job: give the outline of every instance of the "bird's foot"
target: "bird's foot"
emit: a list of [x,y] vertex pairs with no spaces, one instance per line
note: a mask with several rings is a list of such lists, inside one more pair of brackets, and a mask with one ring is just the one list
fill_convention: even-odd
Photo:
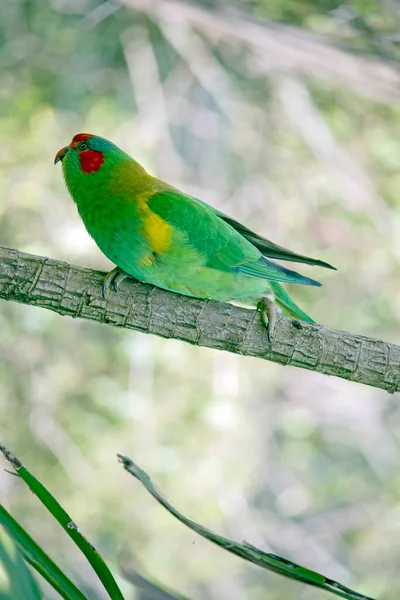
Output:
[[111,285],[115,292],[117,292],[120,284],[127,278],[131,279],[135,281],[135,279],[131,276],[118,267],[116,267],[108,273],[105,277],[103,282],[102,291],[103,298],[106,299],[108,298],[111,290],[110,289]]
[[266,296],[259,300],[257,307],[261,314],[262,320],[267,330],[267,334],[268,340],[271,344],[276,323],[280,319],[282,315],[282,311],[280,309],[270,297]]

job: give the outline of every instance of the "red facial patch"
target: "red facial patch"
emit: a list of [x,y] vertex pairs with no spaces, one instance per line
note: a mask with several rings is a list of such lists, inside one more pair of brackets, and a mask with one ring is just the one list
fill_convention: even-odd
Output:
[[80,133],[74,136],[70,145],[72,147],[81,142],[84,142],[89,138],[94,136],[91,134],[84,133]]
[[98,151],[90,150],[86,150],[79,153],[80,164],[83,171],[88,174],[98,171],[104,162],[104,157],[102,153]]

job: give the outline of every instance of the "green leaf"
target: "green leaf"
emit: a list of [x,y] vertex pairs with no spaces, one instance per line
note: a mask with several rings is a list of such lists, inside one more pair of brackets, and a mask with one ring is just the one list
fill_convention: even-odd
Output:
[[266,553],[246,542],[240,543],[225,538],[209,530],[198,523],[186,517],[170,504],[163,495],[156,490],[147,474],[142,470],[130,459],[121,455],[117,455],[126,470],[140,481],[152,496],[174,516],[184,524],[197,533],[222,548],[250,562],[281,575],[330,592],[348,600],[374,600],[357,592],[327,577],[274,554]]
[[0,527],[0,600],[42,600],[41,594],[32,574],[23,559],[15,543],[3,527]]
[[13,539],[25,560],[29,562],[58,593],[66,600],[87,600],[87,598],[29,535],[15,520],[6,510],[3,506],[0,505],[0,523],[6,529],[8,533]]
[[69,536],[74,542],[85,556],[98,576],[111,599],[112,600],[125,600],[112,574],[103,559],[93,546],[81,532],[69,515],[52,495],[24,466],[4,445],[0,443],[0,450],[11,464],[23,481],[28,485],[30,489],[39,499],[42,503],[58,522]]

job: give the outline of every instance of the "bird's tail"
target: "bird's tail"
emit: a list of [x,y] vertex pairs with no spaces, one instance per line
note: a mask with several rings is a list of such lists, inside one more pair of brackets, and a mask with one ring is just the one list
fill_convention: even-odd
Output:
[[279,283],[273,281],[269,282],[274,293],[275,299],[276,304],[280,307],[285,315],[290,317],[299,319],[305,322],[314,323],[314,320],[310,317],[298,307],[296,303],[292,300],[283,288]]

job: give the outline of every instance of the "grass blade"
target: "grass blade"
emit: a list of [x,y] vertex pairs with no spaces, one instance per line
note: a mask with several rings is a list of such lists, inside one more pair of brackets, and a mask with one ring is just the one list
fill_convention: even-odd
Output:
[[87,600],[86,597],[42,549],[6,510],[3,506],[0,505],[0,524],[4,526],[8,533],[13,539],[25,560],[40,573],[45,580],[66,600]]
[[24,466],[5,446],[0,443],[0,450],[11,464],[21,478],[58,522],[69,536],[75,543],[90,563],[100,580],[108,594],[112,600],[125,600],[110,570],[100,555],[93,546],[84,536],[69,515],[52,495]]
[[0,566],[2,567],[0,571],[0,600],[42,600],[42,596],[34,578],[24,561],[16,545],[4,528],[0,528]]
[[142,470],[130,459],[121,455],[117,455],[126,470],[140,481],[151,495],[174,516],[180,521],[198,534],[228,551],[250,562],[281,575],[324,590],[348,600],[374,600],[312,570],[303,567],[277,555],[266,553],[246,542],[240,543],[225,538],[207,529],[200,524],[186,517],[171,505],[162,494],[156,490],[147,474]]

